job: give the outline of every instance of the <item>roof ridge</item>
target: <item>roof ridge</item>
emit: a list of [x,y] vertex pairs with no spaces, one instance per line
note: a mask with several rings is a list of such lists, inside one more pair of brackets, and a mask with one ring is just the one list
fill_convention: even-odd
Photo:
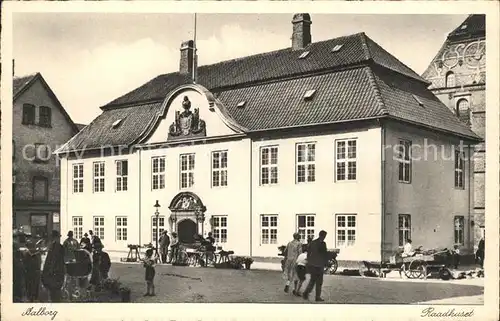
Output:
[[381,114],[384,115],[389,115],[389,111],[385,108],[385,104],[379,87],[374,74],[370,66],[366,67],[366,71],[370,84],[372,87],[375,93],[376,98],[379,105]]
[[364,48],[365,56],[366,60],[373,59],[371,52],[369,48],[366,40],[367,36],[364,32],[359,33],[362,45],[363,50]]

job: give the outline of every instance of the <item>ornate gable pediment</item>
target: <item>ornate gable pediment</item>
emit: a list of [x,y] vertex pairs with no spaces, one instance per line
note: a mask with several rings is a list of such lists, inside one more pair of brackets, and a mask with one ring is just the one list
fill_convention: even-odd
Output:
[[187,212],[195,211],[204,212],[206,209],[201,200],[196,194],[189,192],[181,192],[174,197],[171,202],[169,209],[173,212],[180,212],[189,211]]
[[200,119],[199,108],[194,108],[194,113],[191,109],[191,102],[188,97],[189,96],[184,96],[181,107],[182,111],[177,109],[175,112],[175,118],[174,122],[170,125],[168,133],[168,139],[169,141],[173,140],[190,138],[197,137],[206,137],[206,125],[204,120]]

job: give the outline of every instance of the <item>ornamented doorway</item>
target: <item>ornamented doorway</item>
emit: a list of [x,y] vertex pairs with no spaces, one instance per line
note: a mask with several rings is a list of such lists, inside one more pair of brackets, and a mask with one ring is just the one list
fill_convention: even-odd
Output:
[[203,235],[204,231],[205,212],[206,208],[199,197],[195,194],[191,192],[181,192],[174,197],[171,202],[169,207],[171,214],[169,219],[170,229],[173,232],[177,232],[180,242],[185,243],[194,243],[194,234],[199,234]]
[[184,219],[177,223],[178,234],[178,238],[181,243],[185,243],[190,244],[194,243],[194,235],[198,233],[197,226],[195,222],[190,219]]

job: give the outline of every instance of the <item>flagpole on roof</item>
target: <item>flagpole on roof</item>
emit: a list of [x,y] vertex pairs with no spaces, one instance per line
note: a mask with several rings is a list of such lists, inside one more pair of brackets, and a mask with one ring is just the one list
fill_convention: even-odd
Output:
[[196,77],[197,59],[196,38],[197,17],[196,13],[195,12],[194,17],[194,36],[193,45],[194,53],[193,62],[192,75],[193,83],[196,83]]

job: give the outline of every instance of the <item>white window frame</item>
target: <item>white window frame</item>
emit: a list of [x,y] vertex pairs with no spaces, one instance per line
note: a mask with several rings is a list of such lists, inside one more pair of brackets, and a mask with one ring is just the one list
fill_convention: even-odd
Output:
[[[399,139],[398,149],[396,152],[396,158],[398,162],[398,179],[400,183],[411,183],[412,179],[412,142],[409,140]],[[406,178],[405,171],[406,168],[408,168],[408,175]],[[402,169],[402,178],[400,174]]]
[[104,240],[105,230],[105,220],[104,216],[93,216],[93,230],[96,236],[97,236],[102,240]]
[[412,238],[411,237],[411,230],[412,226],[411,215],[409,214],[399,214],[398,217],[398,242],[399,246],[404,246],[407,240]]
[[[116,163],[116,187],[115,187],[117,192],[126,191],[128,190],[128,160],[117,160]],[[126,173],[124,174],[123,168],[123,164],[126,164]]]
[[465,217],[463,216],[455,216],[454,219],[454,242],[455,244],[464,245],[465,243]]
[[[260,149],[260,186],[266,186],[277,185],[279,181],[278,159],[279,149],[278,145],[272,145],[268,146],[262,146]],[[263,155],[267,155],[266,157]]]
[[[179,167],[180,173],[179,177],[180,181],[180,189],[186,189],[190,188],[194,186],[195,159],[195,153],[188,153],[186,154],[181,154],[179,158],[179,163],[180,161]],[[185,161],[185,169],[183,164]]]
[[151,181],[151,186],[152,190],[157,190],[166,188],[165,187],[165,181],[166,161],[166,157],[164,156],[157,156],[151,158],[151,172],[152,176]]
[[[165,232],[166,226],[166,217],[162,215],[159,215],[158,218],[158,236],[159,238],[164,230]],[[152,243],[155,243],[156,241],[156,216],[152,216],[151,221],[151,230],[152,232],[151,237]]]
[[[297,214],[296,217],[296,229],[300,236],[300,241],[303,243],[307,243],[307,239],[309,238],[314,239],[315,235],[315,231],[316,215],[314,214]],[[300,220],[299,218],[303,216],[304,218],[305,226],[300,226]]]
[[74,164],[72,165],[73,171],[73,193],[83,193],[84,183],[84,164],[82,163],[77,163],[79,164]]
[[[316,172],[316,142],[306,142],[302,143],[297,143],[295,148],[296,152],[296,171],[295,169],[296,177],[296,183],[300,184],[303,183],[310,183],[315,182]],[[304,147],[304,154],[302,162],[299,158],[299,153],[300,147]],[[304,175],[303,176],[303,180],[300,179],[301,175],[300,174],[302,171],[299,169],[303,167],[303,171]],[[311,154],[313,159],[311,160],[310,158]],[[310,151],[313,150],[313,152]]]
[[357,138],[351,138],[347,139],[335,140],[335,181],[339,182],[344,181],[356,181],[357,177]]
[[278,214],[262,214],[260,217],[261,240],[261,244],[277,244],[278,234]]
[[221,150],[219,151],[212,151],[212,187],[228,187],[228,150]]
[[81,240],[79,239],[83,238],[83,216],[73,216],[72,219],[72,229],[74,234],[74,238],[77,240]]
[[[357,214],[336,214],[335,221],[335,226],[336,236],[335,241],[336,247],[341,248],[352,247],[356,245],[357,223]],[[341,238],[342,234],[344,236],[343,241]],[[341,222],[342,220],[344,223],[341,227]]]
[[[213,216],[212,217],[212,235],[214,238],[216,243],[218,244],[222,244],[227,243],[228,239],[228,216],[226,215],[215,215]],[[225,233],[225,239],[223,236]]]
[[464,160],[465,156],[464,153],[458,150],[455,150],[454,169],[454,184],[455,188],[460,189],[465,189],[465,167]]
[[115,240],[118,241],[127,241],[128,239],[128,217],[126,216],[119,216],[115,217]]
[[[99,162],[94,162],[93,165],[93,192],[96,193],[100,193],[105,192],[105,164],[104,160]],[[97,171],[97,176],[96,174]]]

